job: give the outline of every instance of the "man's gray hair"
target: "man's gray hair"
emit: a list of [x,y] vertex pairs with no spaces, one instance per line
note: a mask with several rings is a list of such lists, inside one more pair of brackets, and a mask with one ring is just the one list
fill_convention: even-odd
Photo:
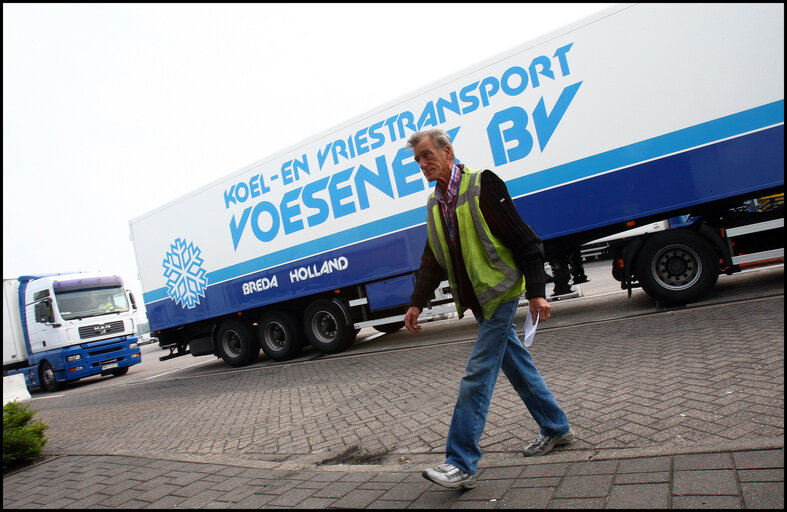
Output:
[[443,150],[446,146],[451,148],[451,156],[454,160],[454,151],[449,136],[441,129],[436,128],[415,133],[409,137],[407,145],[408,149],[414,149],[425,137],[429,137],[439,150]]

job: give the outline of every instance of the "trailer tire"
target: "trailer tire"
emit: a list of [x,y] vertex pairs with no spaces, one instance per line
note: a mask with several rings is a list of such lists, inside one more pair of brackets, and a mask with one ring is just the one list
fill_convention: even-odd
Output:
[[318,299],[309,304],[304,313],[303,324],[304,333],[308,341],[316,351],[325,354],[331,354],[340,352],[350,346],[355,338],[355,327],[347,324],[345,313],[340,306],[331,300],[323,299]]
[[395,322],[386,324],[377,325],[373,327],[378,331],[384,333],[392,333],[397,331],[406,325],[403,320],[399,322]]
[[683,229],[674,229],[655,234],[645,242],[636,257],[635,265],[635,274],[646,293],[668,307],[686,304],[700,300],[713,288],[718,278],[719,271],[718,254],[710,242],[694,231]]
[[47,361],[45,360],[40,363],[39,370],[39,382],[42,388],[47,392],[53,392],[58,391],[61,387],[61,383],[57,380],[53,366]]
[[303,332],[301,322],[294,314],[283,311],[271,311],[264,314],[259,321],[257,331],[259,345],[267,356],[276,361],[284,361],[298,356],[303,348]]
[[221,358],[229,365],[235,367],[240,367],[253,363],[259,356],[259,346],[250,327],[241,321],[234,319],[227,319],[222,322],[216,334],[216,339],[218,351]]

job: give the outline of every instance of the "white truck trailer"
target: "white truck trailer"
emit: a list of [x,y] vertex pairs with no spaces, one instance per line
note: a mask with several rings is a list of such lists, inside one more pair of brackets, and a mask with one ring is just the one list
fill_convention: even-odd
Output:
[[[692,224],[630,239],[616,255],[613,274],[628,288],[641,284],[645,291],[666,304],[692,302],[709,292],[720,272],[735,272],[740,262],[783,256],[783,211],[748,215],[735,208],[745,200],[784,192],[784,6],[780,4],[635,4],[614,7],[522,45],[388,103],[232,173],[129,222],[151,329],[173,356],[215,354],[234,366],[256,361],[260,349],[277,361],[297,356],[305,342],[324,354],[344,350],[363,326],[389,331],[401,326],[426,238],[426,200],[435,184],[426,182],[405,143],[415,131],[438,127],[450,134],[458,160],[476,169],[493,169],[506,183],[518,210],[551,251],[581,245],[625,230],[679,216],[691,215]],[[453,308],[442,287],[423,317]],[[732,235],[746,238],[732,245]]]
[[137,309],[133,295],[124,288],[123,280],[117,276],[95,273],[72,273],[29,276],[3,280],[3,376],[22,374],[28,387],[38,386],[47,391],[56,391],[64,383],[99,374],[120,376],[126,374],[130,366],[141,362],[132,311]]

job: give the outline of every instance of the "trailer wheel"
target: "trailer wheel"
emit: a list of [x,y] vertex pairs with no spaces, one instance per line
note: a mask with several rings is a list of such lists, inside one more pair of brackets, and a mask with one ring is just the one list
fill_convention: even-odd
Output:
[[222,359],[231,366],[236,367],[244,366],[252,363],[259,357],[259,347],[250,327],[238,320],[232,319],[226,319],[220,326],[217,332],[217,339],[218,351]]
[[387,324],[377,325],[373,327],[378,331],[384,333],[392,333],[398,331],[406,324],[402,321],[398,322],[395,322]]
[[666,306],[680,305],[697,301],[706,295],[715,285],[719,272],[718,255],[710,242],[696,232],[683,229],[676,229],[658,233],[647,240],[640,250],[635,263],[635,274],[646,293]]
[[355,338],[355,330],[352,325],[348,325],[345,319],[345,314],[341,307],[332,301],[324,299],[318,299],[311,303],[306,309],[304,314],[303,325],[305,336],[314,349],[325,354],[338,353],[351,345]]
[[45,360],[41,362],[39,369],[39,381],[42,388],[48,392],[54,392],[60,389],[61,385],[57,380],[53,366],[47,361]]
[[291,359],[299,355],[303,347],[303,332],[301,322],[294,314],[282,311],[271,311],[264,314],[260,320],[257,330],[258,340],[265,354],[273,360],[280,361]]

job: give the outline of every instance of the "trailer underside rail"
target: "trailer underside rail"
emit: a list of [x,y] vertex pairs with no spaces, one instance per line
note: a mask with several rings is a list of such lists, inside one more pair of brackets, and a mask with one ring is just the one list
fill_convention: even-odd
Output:
[[165,348],[169,348],[170,352],[167,356],[162,356],[158,359],[161,361],[164,361],[178,357],[187,355],[192,352],[188,349],[184,351],[177,351],[178,348],[176,344]]

